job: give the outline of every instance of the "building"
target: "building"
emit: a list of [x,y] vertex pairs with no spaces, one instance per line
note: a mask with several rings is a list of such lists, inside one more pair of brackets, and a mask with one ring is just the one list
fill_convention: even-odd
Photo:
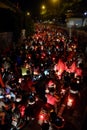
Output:
[[83,18],[79,17],[75,18],[76,17],[70,17],[72,18],[68,18],[66,22],[67,27],[75,27],[79,28],[80,27],[87,26],[87,18]]

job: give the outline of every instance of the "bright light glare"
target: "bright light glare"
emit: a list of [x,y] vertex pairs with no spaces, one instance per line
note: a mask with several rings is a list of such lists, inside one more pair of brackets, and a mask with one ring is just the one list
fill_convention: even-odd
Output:
[[42,9],[44,10],[46,8],[45,5],[42,5]]
[[58,0],[50,0],[54,3],[58,2]]
[[73,102],[73,99],[69,98],[67,104],[68,106],[72,106]]
[[40,119],[44,119],[44,116],[42,115],[40,115]]
[[84,12],[84,15],[87,15],[87,12]]
[[30,14],[30,12],[27,12],[27,16],[31,15]]
[[47,6],[43,5],[41,7],[41,15],[44,15],[46,12],[46,7]]

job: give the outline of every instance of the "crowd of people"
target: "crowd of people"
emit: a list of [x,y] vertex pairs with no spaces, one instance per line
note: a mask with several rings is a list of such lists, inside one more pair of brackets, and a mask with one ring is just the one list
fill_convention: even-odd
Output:
[[[53,26],[45,25],[41,25],[37,24],[35,27],[35,34],[23,40],[24,41],[20,45],[16,45],[14,48],[10,48],[5,54],[3,52],[0,56],[0,118],[2,118],[2,122],[0,123],[4,124],[5,117],[5,113],[2,108],[3,107],[7,107],[7,105],[3,100],[2,96],[11,93],[11,95],[10,99],[12,99],[12,102],[15,102],[18,94],[22,92],[26,92],[27,94],[31,92],[35,93],[41,98],[45,101],[48,102],[48,92],[51,95],[59,94],[61,90],[61,88],[67,88],[71,86],[73,87],[71,87],[74,91],[78,87],[78,91],[80,89],[77,85],[77,81],[78,77],[81,81],[83,78],[84,56],[84,54],[78,49],[79,47],[78,40],[75,36],[70,39],[68,33],[64,30],[60,28]],[[50,103],[51,105],[55,105],[55,102],[54,104]],[[45,83],[43,85],[43,79]],[[56,109],[55,107],[55,111],[57,111]]]

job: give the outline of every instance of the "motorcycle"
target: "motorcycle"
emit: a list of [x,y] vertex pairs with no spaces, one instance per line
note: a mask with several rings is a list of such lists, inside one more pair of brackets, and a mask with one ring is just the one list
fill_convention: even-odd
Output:
[[19,130],[25,126],[26,122],[25,110],[25,106],[24,105],[20,105],[22,106],[19,106],[18,110],[14,111],[12,114],[12,118],[10,130]]

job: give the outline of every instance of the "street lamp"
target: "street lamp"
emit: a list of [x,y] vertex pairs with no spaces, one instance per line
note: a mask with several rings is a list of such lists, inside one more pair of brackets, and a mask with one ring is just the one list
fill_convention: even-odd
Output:
[[26,16],[30,16],[30,12],[25,13],[28,15]]
[[60,0],[51,0],[52,5],[56,6],[59,5]]
[[57,3],[59,1],[57,0],[51,0],[52,2],[53,3]]
[[46,11],[46,7],[43,3],[41,6],[41,9],[40,13],[43,20],[44,18],[44,17],[46,13],[47,9]]
[[44,5],[42,5],[42,10],[45,10],[46,8],[46,6]]
[[41,7],[41,15],[44,15],[46,12],[46,6],[43,4]]
[[52,13],[53,15],[57,15],[60,3],[60,0],[50,0],[50,4],[53,12]]

